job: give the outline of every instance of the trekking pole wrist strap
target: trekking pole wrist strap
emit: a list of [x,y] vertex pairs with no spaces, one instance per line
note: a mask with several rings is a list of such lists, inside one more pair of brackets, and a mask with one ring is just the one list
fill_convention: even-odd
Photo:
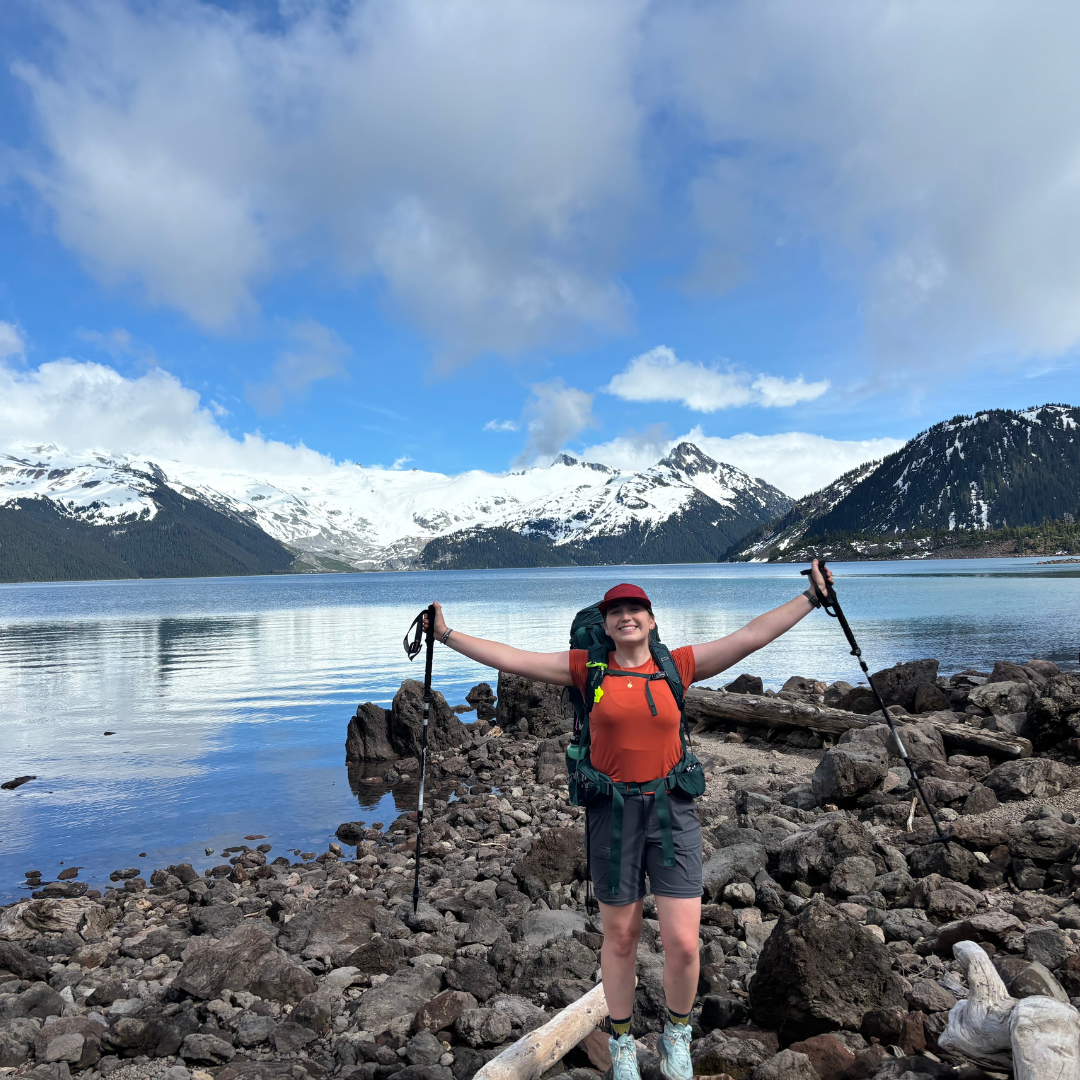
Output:
[[813,588],[809,588],[802,593],[802,594],[810,603],[813,608],[817,609],[822,607],[822,602]]

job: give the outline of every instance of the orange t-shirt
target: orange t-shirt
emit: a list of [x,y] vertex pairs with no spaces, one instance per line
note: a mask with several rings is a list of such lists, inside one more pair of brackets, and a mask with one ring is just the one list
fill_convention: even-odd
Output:
[[[682,747],[679,730],[680,712],[666,680],[647,681],[640,678],[628,678],[609,672],[602,682],[603,696],[593,707],[590,716],[590,760],[597,770],[620,782],[640,783],[663,777],[682,760]],[[686,690],[692,684],[696,673],[692,646],[672,650],[672,657]],[[570,673],[575,686],[584,693],[586,683],[588,654],[586,650],[570,650]],[[646,665],[626,670],[648,674],[661,670],[651,657]],[[645,693],[646,684],[650,687],[658,715],[652,715]],[[608,654],[609,667],[614,665],[614,654]]]

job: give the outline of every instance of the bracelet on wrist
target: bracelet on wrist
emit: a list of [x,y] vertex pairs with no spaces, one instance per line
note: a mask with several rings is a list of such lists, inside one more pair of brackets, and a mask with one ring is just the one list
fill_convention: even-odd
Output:
[[806,597],[812,606],[812,607],[816,609],[822,606],[821,600],[817,596],[813,590],[808,588],[808,589],[804,591],[802,595]]
[[453,632],[451,628],[448,628],[445,633],[441,636],[440,640],[441,644],[446,645],[450,636]]

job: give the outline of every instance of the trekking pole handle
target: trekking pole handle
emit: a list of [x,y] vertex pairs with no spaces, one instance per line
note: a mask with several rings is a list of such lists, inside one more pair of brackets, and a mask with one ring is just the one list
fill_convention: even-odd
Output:
[[808,577],[810,586],[814,592],[818,593],[826,610],[837,603],[837,599],[833,585],[829,583],[826,573],[826,563],[822,560],[818,560],[818,569],[825,584],[825,592],[822,597],[813,579],[813,566],[800,571],[800,575]]

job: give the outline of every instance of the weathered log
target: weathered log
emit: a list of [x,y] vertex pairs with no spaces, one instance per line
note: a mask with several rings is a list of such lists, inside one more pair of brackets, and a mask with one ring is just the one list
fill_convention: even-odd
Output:
[[1016,1080],[1080,1080],[1080,1014],[1073,1006],[1049,997],[1033,996],[1017,1000],[1009,996],[998,973],[986,952],[975,942],[961,941],[952,946],[954,955],[966,968],[970,995],[951,1009],[946,1030],[937,1039],[943,1050],[954,1050],[979,1062],[1013,1069]]
[[691,688],[685,695],[685,715],[688,720],[697,724],[699,730],[707,730],[717,722],[753,724],[774,727],[795,727],[809,729],[821,734],[840,735],[851,728],[863,728],[872,723],[865,716],[804,701],[791,701],[784,698],[703,690]]
[[609,1013],[601,982],[582,997],[565,1008],[544,1025],[528,1033],[478,1070],[473,1080],[536,1080],[564,1055],[579,1044]]
[[[804,728],[824,735],[839,736],[848,730],[864,728],[882,720],[805,701],[793,701],[783,698],[696,689],[690,689],[685,696],[686,718],[702,732],[720,724],[736,723],[782,728]],[[976,755],[985,754],[1000,758],[1023,758],[1031,756],[1032,746],[1028,740],[998,732],[987,731],[956,723],[943,723],[931,714],[894,718],[901,724],[906,721],[935,724],[948,750]]]

